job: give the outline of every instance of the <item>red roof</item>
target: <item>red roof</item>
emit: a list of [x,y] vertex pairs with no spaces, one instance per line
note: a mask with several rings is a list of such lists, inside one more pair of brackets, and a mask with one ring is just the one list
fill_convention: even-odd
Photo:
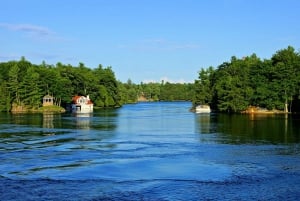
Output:
[[[77,104],[77,100],[82,97],[86,99],[88,97],[82,96],[77,96],[79,95],[72,97],[72,102],[73,104]],[[87,103],[88,104],[93,104],[91,100],[89,99]]]
[[73,103],[77,103],[77,100],[82,96],[74,96],[72,99],[72,101]]

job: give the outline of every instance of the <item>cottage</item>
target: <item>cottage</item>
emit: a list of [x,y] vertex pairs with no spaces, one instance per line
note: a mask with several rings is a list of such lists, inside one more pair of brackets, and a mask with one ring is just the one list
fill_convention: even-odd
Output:
[[77,113],[89,113],[93,112],[93,104],[89,97],[90,96],[74,96],[72,99],[72,104],[71,106],[72,112]]

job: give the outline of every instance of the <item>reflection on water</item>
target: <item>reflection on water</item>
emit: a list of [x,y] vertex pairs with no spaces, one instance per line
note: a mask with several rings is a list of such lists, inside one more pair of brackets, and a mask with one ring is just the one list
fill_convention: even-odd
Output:
[[52,113],[44,113],[43,116],[43,127],[46,128],[54,128],[53,119],[54,121],[54,114]]
[[196,114],[196,119],[195,117],[196,125],[197,132],[204,134],[210,133],[213,132],[212,129],[211,120],[212,122],[211,117],[212,119],[212,114]]
[[42,125],[42,114],[38,114],[22,113],[19,113],[15,114],[10,114],[8,115],[12,118],[10,119],[12,123],[22,125],[29,125],[38,126]]
[[94,113],[79,114],[67,113],[63,114],[57,113],[19,113],[15,114],[5,113],[0,113],[0,130],[2,125],[10,125],[10,127],[23,125],[22,130],[26,130],[25,126],[26,127],[31,127],[31,130],[38,130],[42,131],[41,127],[48,130],[51,129],[90,129],[103,130],[101,129],[108,130],[115,130],[117,126],[118,111],[113,109],[108,110],[95,110]]
[[[197,132],[201,134],[201,140],[208,140],[215,141],[219,143],[231,143],[235,144],[252,143],[285,143],[296,143],[300,142],[300,129],[299,124],[300,122],[298,116],[293,115],[281,114],[261,114],[249,115],[235,114],[231,115],[225,114],[212,114],[208,115],[197,115],[195,120]],[[210,135],[203,136],[203,134],[212,134]]]
[[93,115],[93,113],[79,113],[77,114],[73,114],[76,119],[76,127],[79,129],[90,129],[91,122]]

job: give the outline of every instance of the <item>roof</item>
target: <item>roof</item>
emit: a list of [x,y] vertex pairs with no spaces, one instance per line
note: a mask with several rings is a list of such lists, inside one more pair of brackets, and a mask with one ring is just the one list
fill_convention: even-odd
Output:
[[72,97],[72,102],[76,103],[77,101],[81,96],[76,96]]
[[[72,103],[77,103],[77,100],[81,98],[86,99],[88,98],[84,96],[77,96],[79,95],[72,97]],[[89,98],[87,104],[93,104],[91,100]]]

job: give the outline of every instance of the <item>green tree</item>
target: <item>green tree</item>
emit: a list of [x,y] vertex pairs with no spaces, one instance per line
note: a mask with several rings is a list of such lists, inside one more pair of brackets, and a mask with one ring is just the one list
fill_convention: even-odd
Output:
[[216,72],[215,79],[214,87],[210,87],[215,90],[213,98],[216,99],[211,102],[216,102],[217,110],[224,112],[237,112],[245,109],[249,106],[250,102],[251,96],[253,92],[252,88],[250,87],[249,76],[249,72],[250,66],[247,64],[245,59],[237,59],[236,57],[232,57],[230,62],[225,62],[219,66]]
[[0,112],[5,111],[10,111],[11,107],[11,99],[10,94],[11,96],[9,89],[7,82],[8,81],[1,81],[0,84]]
[[[93,71],[94,75],[96,76],[95,81],[95,83],[98,89],[99,89],[97,94],[95,94],[96,102],[95,100],[96,105],[102,107],[102,106],[102,105],[97,105],[97,103],[101,103],[105,104],[103,105],[105,107],[117,107],[121,105],[121,99],[119,91],[118,83],[113,72],[111,67],[103,68],[102,69],[102,65],[99,65],[99,67]],[[101,100],[96,100],[99,98]]]
[[285,112],[288,112],[288,105],[292,103],[293,97],[297,92],[296,90],[298,87],[298,83],[299,83],[297,75],[298,69],[300,68],[299,63],[299,54],[295,52],[294,48],[290,46],[289,46],[285,49],[277,51],[272,57],[271,59],[274,67],[274,72],[272,82],[273,80],[273,85],[277,87],[276,88],[277,92],[282,99],[278,101],[280,101],[284,107]]
[[19,66],[15,63],[10,69],[8,73],[8,86],[10,93],[10,95],[8,95],[12,98],[12,102],[14,102],[18,105],[21,105],[21,101],[19,93],[20,93],[19,90],[20,89],[19,84],[19,70],[20,72]]
[[125,83],[118,82],[119,90],[121,98],[121,102],[122,104],[127,103],[133,103],[137,102],[138,94],[136,83],[135,85],[129,78],[128,81]]
[[211,75],[214,71],[213,67],[212,66],[207,69],[202,68],[199,73],[199,75],[198,79],[194,81],[195,87],[193,100],[193,104],[194,106],[204,104],[211,104],[213,94],[212,91]]
[[26,74],[24,76],[20,84],[20,96],[23,104],[32,108],[37,108],[41,106],[42,95],[40,87],[40,78],[39,74],[35,71],[36,67],[35,69],[32,65],[31,67],[27,68]]

